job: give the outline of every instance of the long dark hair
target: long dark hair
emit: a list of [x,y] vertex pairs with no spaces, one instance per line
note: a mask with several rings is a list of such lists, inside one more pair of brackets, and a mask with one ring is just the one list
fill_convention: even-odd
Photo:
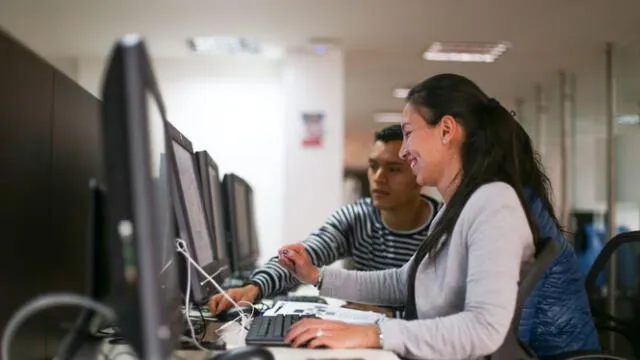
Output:
[[[524,160],[523,156],[534,154],[533,150],[528,154],[521,153],[522,147],[531,146],[531,142],[523,145],[518,130],[522,130],[512,114],[494,99],[489,97],[472,81],[462,76],[453,74],[441,74],[429,78],[410,90],[406,100],[422,117],[429,126],[436,126],[445,115],[452,116],[464,129],[466,135],[461,148],[461,171],[458,175],[458,185],[439,220],[427,237],[419,247],[410,267],[408,286],[408,298],[406,317],[410,319],[417,317],[415,302],[415,277],[420,263],[428,254],[430,261],[434,261],[444,244],[439,241],[446,235],[443,241],[447,242],[465,205],[473,193],[482,185],[497,181],[505,182],[514,188],[519,198],[527,217],[537,251],[538,247],[537,225],[525,201],[524,190],[525,182],[523,177],[544,174],[538,167],[539,163],[535,160]],[[545,175],[546,181],[535,181],[532,190],[549,204],[547,187],[538,184],[549,185]],[[535,164],[534,168],[541,171],[523,171],[523,164]]]
[[479,187],[490,182],[501,181],[511,185],[518,195],[528,216],[531,229],[535,236],[537,232],[524,201],[524,189],[520,165],[521,160],[518,151],[520,147],[516,134],[517,124],[512,114],[494,99],[490,98],[472,81],[462,76],[453,74],[440,74],[432,77],[411,89],[407,97],[407,102],[417,110],[429,126],[436,126],[445,115],[452,116],[464,129],[466,136],[461,149],[461,171],[458,176],[458,187],[447,204],[443,214],[429,235],[419,248],[415,260],[415,268],[428,253],[430,259],[435,259],[443,244],[439,242],[443,235],[450,235],[467,201]]
[[547,212],[556,227],[562,232],[566,232],[556,215],[553,205],[553,191],[550,179],[547,176],[542,163],[540,155],[534,148],[533,143],[529,135],[520,123],[516,123],[516,143],[519,145],[518,152],[521,175],[524,187],[531,192],[532,196],[537,197],[542,203],[543,207]]

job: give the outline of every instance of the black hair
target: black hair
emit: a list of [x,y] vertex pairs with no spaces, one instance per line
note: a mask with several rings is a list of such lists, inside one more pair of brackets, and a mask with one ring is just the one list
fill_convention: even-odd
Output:
[[[450,235],[464,206],[475,190],[484,184],[496,181],[502,181],[512,186],[517,194],[527,215],[537,248],[537,226],[524,199],[524,186],[533,186],[533,191],[549,206],[549,182],[539,164],[532,149],[525,154],[521,152],[523,147],[531,147],[531,142],[523,142],[520,130],[524,131],[517,122],[512,114],[494,99],[489,97],[472,81],[462,76],[453,74],[440,74],[432,77],[411,89],[407,97],[407,102],[419,112],[428,125],[437,125],[445,115],[450,115],[464,128],[466,136],[461,149],[462,168],[458,179],[459,185],[449,201],[441,219],[421,246],[416,257],[419,262],[428,253],[432,259],[440,247],[439,240],[444,235]],[[528,164],[525,175],[522,168],[522,164]],[[528,176],[526,185],[523,180],[524,175]],[[532,176],[539,176],[537,180],[531,179]]]
[[541,201],[544,208],[556,226],[562,232],[566,232],[557,217],[552,204],[553,196],[553,191],[550,179],[546,174],[540,155],[534,148],[533,143],[529,135],[519,122],[517,122],[515,132],[516,142],[518,145],[519,164],[523,186],[528,189]]
[[[531,147],[531,142],[522,141],[520,130],[524,131],[516,121],[513,114],[506,109],[496,100],[487,96],[475,83],[465,77],[454,74],[441,74],[429,78],[410,90],[406,99],[407,103],[415,109],[429,126],[436,126],[444,116],[450,115],[464,128],[465,138],[461,148],[461,170],[457,177],[458,185],[439,220],[417,251],[410,268],[408,286],[408,300],[406,314],[408,319],[417,317],[415,302],[415,276],[420,263],[428,254],[430,259],[435,259],[443,247],[440,241],[444,234],[447,241],[464,207],[471,196],[481,185],[497,181],[506,182],[515,190],[527,217],[530,229],[533,234],[536,253],[540,250],[537,225],[525,200],[523,187],[530,186],[546,205],[550,204],[548,178],[544,176],[537,180],[527,179],[526,185],[523,180],[523,176],[539,176],[545,174],[533,156],[533,150],[522,153],[522,147]],[[548,208],[550,216],[555,217],[551,208]]]
[[388,126],[379,131],[375,132],[374,137],[374,141],[380,141],[384,143],[388,143],[394,141],[403,141],[403,135],[401,127],[399,124],[393,124],[395,125]]

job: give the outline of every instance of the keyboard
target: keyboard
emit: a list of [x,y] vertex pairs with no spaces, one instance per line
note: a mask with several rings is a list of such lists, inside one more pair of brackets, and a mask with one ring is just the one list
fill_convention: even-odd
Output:
[[272,299],[276,302],[280,301],[297,302],[315,303],[318,304],[327,304],[327,302],[324,298],[317,296],[278,296]]
[[267,316],[255,317],[252,321],[248,332],[245,339],[245,343],[248,345],[271,346],[290,346],[284,341],[291,326],[297,322],[305,318],[317,318],[312,315],[277,315],[275,316]]

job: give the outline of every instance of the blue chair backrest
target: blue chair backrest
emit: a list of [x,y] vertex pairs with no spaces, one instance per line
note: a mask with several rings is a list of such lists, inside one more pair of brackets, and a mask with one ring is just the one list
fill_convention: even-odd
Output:
[[[638,254],[634,243],[629,243],[621,246],[616,253],[618,263],[617,266],[618,272],[619,290],[623,291],[629,294],[634,294],[638,292],[638,273],[640,270],[638,267]],[[619,226],[617,229],[617,233],[629,232],[631,230],[625,226]]]
[[[629,243],[621,246],[616,252],[619,290],[629,294],[634,294],[638,292],[638,256],[637,252],[633,244]],[[585,233],[587,234],[585,250],[582,254],[578,255],[580,262],[580,270],[585,277],[596,258],[601,251],[607,239],[608,241],[605,229],[596,227],[591,224],[585,227]],[[605,284],[606,278],[606,269],[597,278],[596,285],[599,287]],[[631,231],[625,226],[617,226],[617,233],[623,233]]]
[[[585,242],[584,250],[577,253],[580,270],[583,277],[586,277],[593,264],[603,248],[602,236],[592,223],[584,226]],[[596,283],[597,287],[603,286],[606,280],[605,274],[604,272],[598,276]]]

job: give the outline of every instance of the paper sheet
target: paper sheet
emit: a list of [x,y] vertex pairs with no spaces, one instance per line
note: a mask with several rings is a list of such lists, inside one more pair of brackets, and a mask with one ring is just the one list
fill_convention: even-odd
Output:
[[264,312],[262,316],[289,315],[313,315],[322,319],[329,320],[341,321],[352,324],[366,325],[373,324],[377,324],[387,319],[387,317],[381,314],[369,311],[363,311],[322,304],[312,303],[279,301],[270,309]]

